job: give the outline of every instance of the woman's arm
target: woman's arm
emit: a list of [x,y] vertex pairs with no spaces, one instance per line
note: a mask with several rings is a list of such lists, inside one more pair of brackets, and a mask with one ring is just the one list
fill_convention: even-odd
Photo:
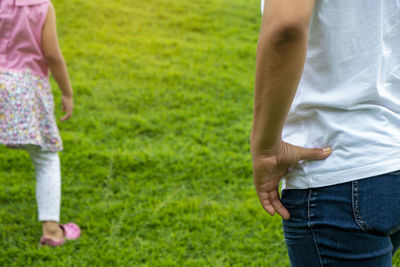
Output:
[[315,2],[315,0],[266,0],[258,44],[256,68],[254,117],[251,138],[251,144],[253,163],[253,173],[256,190],[260,201],[266,211],[272,216],[276,212],[286,220],[291,216],[280,200],[278,191],[281,178],[285,176],[290,166],[295,164],[303,159],[314,160],[322,160],[329,156],[331,149],[306,149],[285,143],[281,140],[282,130],[300,80],[305,63],[310,21]]

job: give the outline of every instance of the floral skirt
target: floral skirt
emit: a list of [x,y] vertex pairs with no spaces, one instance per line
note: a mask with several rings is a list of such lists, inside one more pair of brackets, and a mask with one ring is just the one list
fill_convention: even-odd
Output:
[[50,85],[48,79],[35,75],[30,72],[0,71],[0,143],[10,147],[18,148],[27,145],[36,145],[40,147],[42,151],[49,151],[54,152],[62,150],[62,143],[58,128],[56,124],[54,113],[54,103]]

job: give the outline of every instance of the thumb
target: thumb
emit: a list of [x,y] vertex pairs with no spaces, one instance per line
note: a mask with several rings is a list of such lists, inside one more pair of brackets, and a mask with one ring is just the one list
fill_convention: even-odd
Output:
[[62,101],[62,109],[65,113],[66,109],[66,104],[63,98]]
[[326,147],[321,149],[317,148],[310,149],[302,148],[299,149],[300,155],[300,160],[323,160],[330,156],[332,150],[330,147]]

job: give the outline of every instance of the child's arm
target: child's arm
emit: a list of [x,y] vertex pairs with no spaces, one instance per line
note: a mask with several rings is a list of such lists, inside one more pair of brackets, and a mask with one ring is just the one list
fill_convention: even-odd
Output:
[[53,76],[60,88],[62,92],[62,99],[63,109],[66,114],[60,121],[64,121],[70,118],[72,114],[73,110],[73,92],[69,78],[67,68],[61,51],[58,42],[56,27],[56,17],[54,8],[52,4],[50,3],[46,20],[44,25],[42,37],[42,49],[45,56],[51,72]]

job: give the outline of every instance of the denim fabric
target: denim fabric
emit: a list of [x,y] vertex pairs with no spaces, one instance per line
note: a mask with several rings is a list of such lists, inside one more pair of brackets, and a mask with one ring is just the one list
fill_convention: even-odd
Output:
[[381,267],[392,266],[392,256],[400,244],[400,171],[327,187],[307,189],[298,189],[282,190],[282,202],[292,215],[288,221],[283,220],[283,227],[290,260],[293,267],[335,266],[344,267],[352,266],[357,267]]

